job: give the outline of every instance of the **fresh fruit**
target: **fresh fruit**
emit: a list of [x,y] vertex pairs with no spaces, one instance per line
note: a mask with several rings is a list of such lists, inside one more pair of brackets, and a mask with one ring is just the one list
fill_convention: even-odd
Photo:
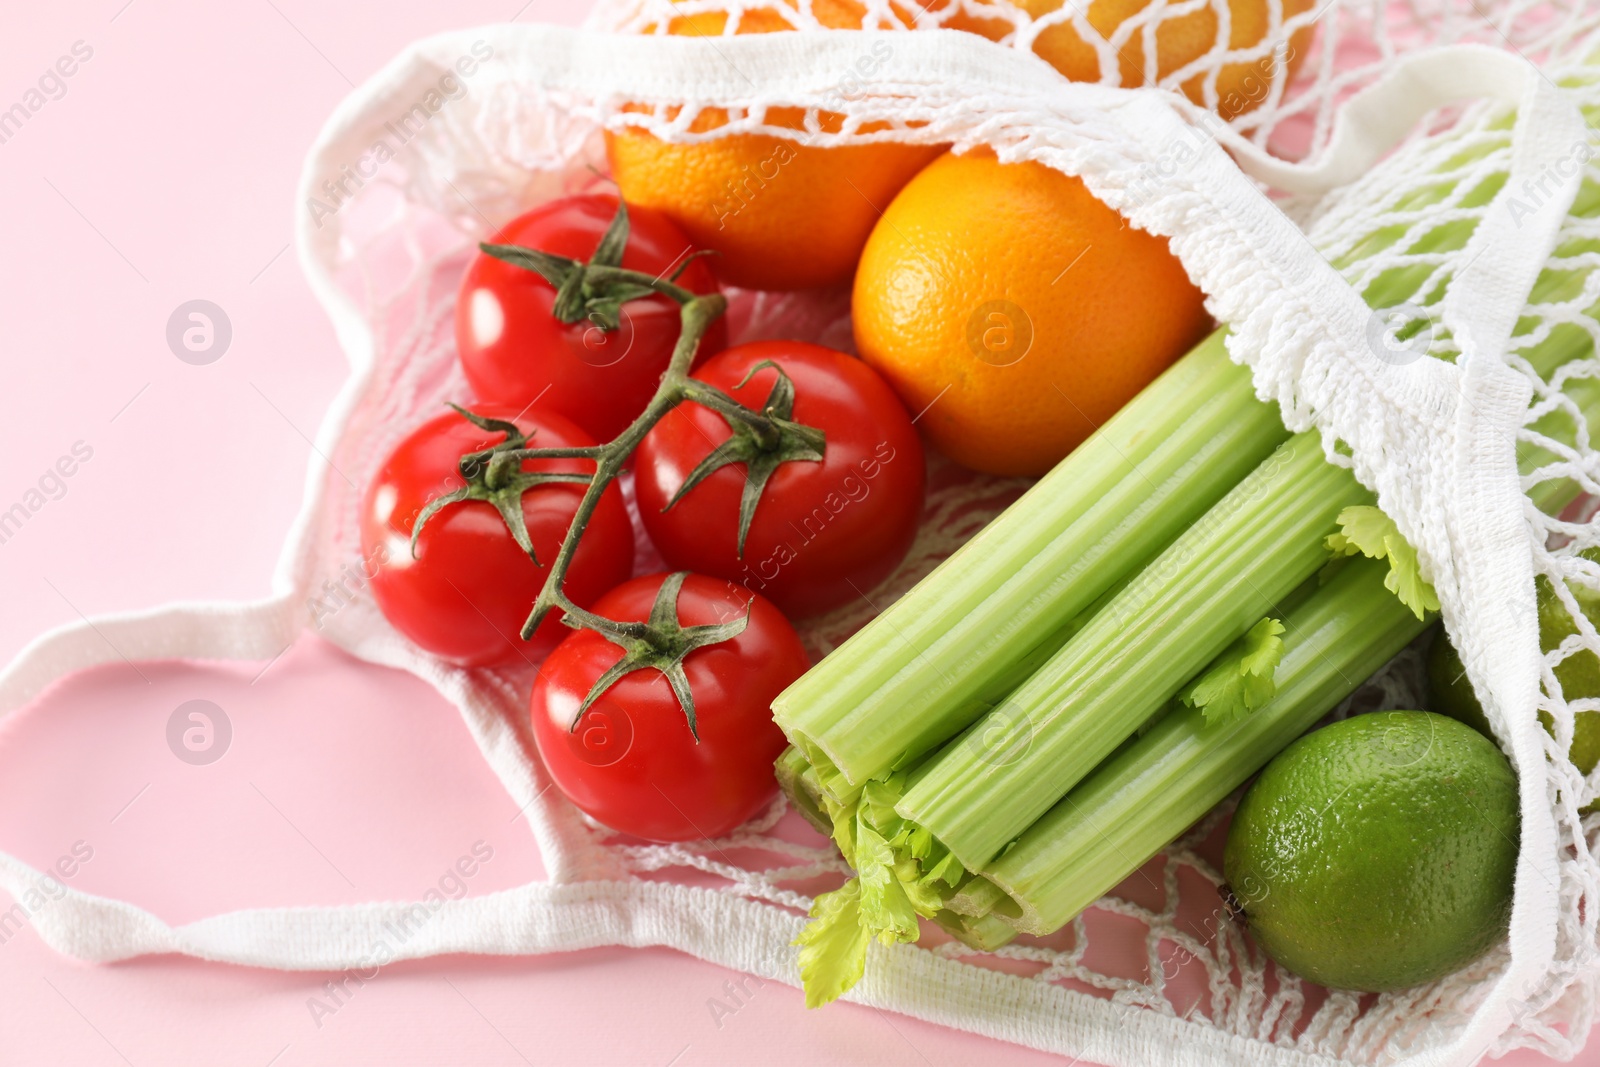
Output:
[[[1428,671],[1433,697],[1433,709],[1458,720],[1492,739],[1494,733],[1467,676],[1465,667],[1446,633],[1441,628],[1433,640],[1428,659]],[[1600,658],[1585,648],[1563,659],[1553,670],[1565,701],[1600,698]],[[1541,651],[1548,653],[1579,632],[1575,622],[1556,595],[1547,578],[1540,576],[1536,583]],[[1587,775],[1600,763],[1600,711],[1577,711],[1574,718],[1574,732],[1568,756],[1580,772]],[[1569,584],[1569,589],[1591,624],[1600,623],[1600,595],[1579,584]],[[1538,713],[1547,730],[1554,732],[1553,718],[1546,712]],[[1585,807],[1585,811],[1600,810],[1600,800]]]
[[675,220],[697,245],[719,252],[711,267],[726,284],[755,289],[796,290],[843,284],[851,278],[858,256],[880,214],[903,184],[941,150],[937,147],[889,143],[812,147],[765,134],[738,134],[691,144],[669,144],[642,130],[630,128],[607,133],[607,149],[613,176],[629,201],[657,209]]
[[[693,377],[716,386],[753,411],[770,411],[823,433],[826,451],[770,467],[799,443],[792,434],[762,435],[706,407],[687,402],[664,417],[643,441],[636,455],[636,484],[641,514],[650,537],[670,565],[730,579],[761,593],[791,615],[809,615],[865,596],[899,564],[911,545],[922,510],[925,477],[923,448],[906,412],[889,386],[865,364],[840,352],[803,342],[773,341],[741,345],[709,359]],[[722,465],[683,490],[713,451]],[[745,495],[764,486],[759,499]],[[748,524],[741,551],[740,530]]]
[[[919,11],[911,5],[911,0],[896,5],[893,19],[880,18],[865,28],[866,6],[858,0],[808,0],[807,10],[824,28],[873,29],[894,29],[910,26]],[[776,0],[767,6],[752,6],[742,11],[734,28],[735,33],[764,33],[804,28],[807,24],[800,12],[799,0]],[[715,36],[727,33],[728,11],[711,10],[669,17],[667,33],[705,36]],[[946,5],[951,0],[933,0],[925,6],[936,8]],[[651,25],[644,32],[659,32],[659,26]],[[682,4],[686,0],[671,0],[675,4]]]
[[[418,532],[413,555],[412,530],[429,505],[468,484],[462,476],[463,458],[504,443],[505,433],[480,427],[459,414],[447,412],[407,435],[383,464],[366,493],[360,514],[363,557],[379,564],[370,584],[381,611],[397,630],[428,651],[460,665],[477,666],[531,662],[557,644],[566,630],[550,618],[527,643],[517,635],[567,533],[583,493],[583,485],[552,482],[502,497],[508,507],[518,508],[538,563],[520,548],[495,504],[486,499],[465,499],[439,507]],[[601,499],[566,576],[565,593],[585,606],[632,573],[633,533],[619,490],[612,486]],[[553,412],[537,410],[524,414],[486,407],[488,416],[514,420],[541,447],[582,447],[596,443],[572,422]],[[595,468],[591,461],[571,459],[524,460],[518,469],[526,474],[578,474]],[[482,478],[488,464],[468,460],[467,470]]]
[[[531,696],[532,729],[544,763],[559,789],[580,809],[611,828],[653,841],[684,841],[725,835],[759,812],[777,791],[771,764],[786,744],[768,709],[773,696],[807,668],[807,657],[794,629],[769,601],[730,581],[681,573],[634,578],[597,600],[592,611],[616,622],[651,623],[651,637],[635,640],[626,653],[619,640],[585,629],[565,639],[543,664]],[[719,628],[715,642],[694,648],[697,627]],[[680,688],[692,695],[693,717],[667,672],[676,668]],[[633,656],[631,672],[615,677],[624,656]]]
[[[936,146],[885,142],[824,147],[808,146],[804,113],[776,107],[767,113],[766,124],[798,131],[798,138],[739,133],[693,143],[668,143],[635,126],[606,132],[606,145],[612,171],[626,201],[664,212],[699,246],[717,251],[710,268],[727,284],[753,289],[792,290],[843,284],[849,280],[872,227],[898,189],[941,150]],[[848,0],[813,0],[811,11],[824,28],[860,29],[865,8]],[[670,19],[668,33],[711,37],[725,32],[727,14],[714,12]],[[774,6],[746,12],[734,29],[737,34],[786,31],[794,27]],[[697,116],[690,129],[701,134],[727,124],[728,115],[719,109],[706,109]],[[862,60],[875,68],[888,58],[888,45],[880,43]],[[841,116],[823,112],[819,125],[829,133],[841,128]],[[909,7],[896,18],[909,27],[918,12]]]
[[[611,440],[646,407],[667,365],[680,328],[678,306],[660,294],[627,301],[615,331],[586,319],[566,324],[551,314],[558,291],[540,274],[479,251],[463,278],[456,309],[456,337],[461,363],[469,384],[480,400],[518,412],[535,402],[562,413],[598,440]],[[589,262],[618,212],[618,198],[607,193],[567,197],[538,206],[507,224],[489,244],[522,246]],[[675,224],[655,211],[630,206],[621,266],[664,278],[683,263],[695,247]],[[696,293],[716,292],[716,283],[702,259],[688,264],[677,283]],[[705,354],[725,345],[725,327],[720,320],[712,325],[700,349]]]
[[1508,761],[1490,741],[1453,719],[1424,711],[1396,711],[1357,716],[1306,735],[1274,759],[1242,798],[1229,832],[1223,861],[1232,902],[1256,941],[1273,959],[1298,975],[1334,988],[1381,992],[1435,981],[1474,960],[1504,935],[1509,916],[1519,831],[1517,781]]
[[[1293,32],[1286,44],[1257,58],[1227,64],[1217,73],[1215,110],[1226,120],[1253,110],[1266,100],[1275,78],[1291,81],[1310,46],[1315,23],[1309,23]],[[1206,4],[1182,14],[1161,19],[1155,27],[1155,79],[1164,78],[1205,57],[1219,42],[1219,21],[1215,5]],[[1098,81],[1102,74],[1099,53],[1070,20],[1047,27],[1036,38],[1033,51],[1073,81]],[[1227,46],[1232,52],[1252,48],[1282,33],[1269,24],[1273,0],[1228,0],[1229,25]],[[1123,23],[1156,7],[1177,7],[1180,0],[1095,0],[1086,6],[1085,17],[1100,37],[1109,41]],[[1132,88],[1147,84],[1144,22],[1116,48],[1119,70],[1118,84]],[[1034,19],[1061,9],[1065,0],[1014,0]],[[1205,93],[1206,74],[1199,73],[1183,82],[1182,91],[1197,105],[1209,106]],[[1282,0],[1281,18],[1286,21],[1311,9],[1313,0]]]
[[1199,293],[1163,239],[1131,228],[1118,214],[1093,197],[1080,181],[1036,162],[1002,164],[987,149],[938,159],[905,186],[872,233],[856,277],[853,308],[855,339],[863,358],[889,380],[933,443],[961,464],[996,475],[1040,475],[1051,468],[1199,339],[1209,322]]

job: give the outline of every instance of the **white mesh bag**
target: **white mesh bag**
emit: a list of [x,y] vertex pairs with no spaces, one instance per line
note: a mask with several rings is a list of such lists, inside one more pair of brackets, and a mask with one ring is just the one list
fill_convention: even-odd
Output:
[[[266,659],[310,627],[362,659],[415,672],[451,700],[538,839],[549,881],[438,904],[434,917],[390,959],[458,952],[528,954],[613,944],[670,946],[762,977],[796,984],[794,939],[813,886],[847,872],[829,843],[799,834],[782,803],[725,841],[680,846],[631,845],[587,824],[548,784],[524,724],[527,674],[460,671],[430,658],[393,632],[368,600],[318,621],[310,593],[358,556],[357,493],[329,465],[363,483],[407,428],[466,390],[455,363],[450,324],[457,281],[475,241],[534,202],[596,183],[600,128],[635,122],[670,140],[795,130],[765,124],[768,107],[802,108],[811,145],[894,139],[992,149],[1074,174],[1139,227],[1164,235],[1233,335],[1229,346],[1293,429],[1320,428],[1333,461],[1352,466],[1414,546],[1521,786],[1521,847],[1509,944],[1453,976],[1422,988],[1370,997],[1316,990],[1266,961],[1231,924],[1200,932],[1179,913],[1222,879],[1197,846],[1227,813],[1222,809],[1171,847],[1159,863],[1166,899],[1155,907],[1108,895],[1056,939],[1022,939],[987,956],[931,934],[920,946],[874,947],[851,999],[1022,1044],[1123,1067],[1188,1064],[1463,1063],[1520,1046],[1571,1056],[1586,1040],[1599,985],[1597,821],[1578,812],[1597,793],[1566,758],[1574,717],[1551,671],[1563,656],[1600,647],[1591,625],[1550,655],[1541,655],[1533,594],[1536,573],[1600,588],[1600,569],[1576,555],[1600,540],[1586,512],[1552,520],[1526,500],[1534,480],[1560,474],[1600,491],[1600,463],[1586,435],[1562,445],[1527,428],[1548,410],[1577,410],[1564,387],[1600,371],[1592,356],[1541,382],[1518,351],[1558,328],[1600,333],[1585,312],[1600,301],[1600,222],[1566,215],[1594,151],[1582,108],[1600,115],[1597,16],[1582,0],[1533,4],[1517,0],[1331,0],[1314,10],[1265,0],[1269,33],[1239,48],[1221,44],[1165,72],[1145,46],[1145,80],[1216,103],[1224,67],[1263,58],[1314,22],[1315,35],[1293,85],[1268,77],[1257,106],[1224,123],[1174,92],[1069,82],[1026,52],[1053,25],[1070,22],[1097,53],[1108,84],[1134,34],[1153,43],[1162,22],[1210,9],[1226,31],[1229,7],[1218,0],[1158,1],[1102,39],[1071,3],[1037,19],[989,2],[850,2],[869,31],[823,31],[816,13],[843,0],[604,2],[586,31],[508,25],[448,34],[417,43],[341,104],[308,158],[301,189],[299,257],[353,367],[317,438],[306,495],[270,598],[247,604],[184,604],[70,625],[39,638],[0,677],[0,708],[22,708],[55,678],[116,656]],[[58,951],[101,962],[156,952],[307,971],[370,967],[382,926],[411,904],[253,910],[172,926],[136,906],[70,890],[35,926]],[[896,597],[1018,494],[1019,484],[965,474],[935,460],[927,520],[910,558],[877,600]],[[1375,359],[1364,284],[1397,266],[1418,269],[1438,359]],[[847,296],[733,293],[733,341],[791,335],[848,348]],[[796,31],[700,39],[660,34],[666,14],[765,7]],[[1087,961],[1111,920],[1138,923],[1149,967],[1143,980],[1114,976]],[[1366,707],[1416,706],[1417,653],[1410,649],[1356,697]],[[421,104],[430,116],[382,168],[355,170],[394,119]],[[1528,304],[1534,278],[1548,265],[1587,274],[1579,296]],[[825,652],[864,621],[846,610],[806,628],[813,653]],[[935,26],[959,15],[1000,17],[999,43]],[[1443,222],[1474,222],[1465,245],[1442,253],[1420,240]],[[16,896],[41,875],[0,854],[0,884]],[[1177,956],[1201,999],[1180,1015],[1168,961]],[[1518,475],[1518,447],[1548,447],[1557,459],[1530,479]],[[717,130],[691,132],[694,116],[709,106],[728,114]],[[870,78],[841,76],[879,44]],[[1395,236],[1376,252],[1362,238],[1381,228]],[[837,132],[824,131],[821,112],[845,116]],[[1505,178],[1493,198],[1464,195]]]

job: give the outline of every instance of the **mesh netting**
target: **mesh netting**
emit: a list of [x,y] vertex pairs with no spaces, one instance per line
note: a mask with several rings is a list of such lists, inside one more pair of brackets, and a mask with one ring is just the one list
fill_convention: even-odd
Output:
[[[880,83],[843,85],[802,100],[768,92],[754,70],[742,96],[652,100],[528,91],[512,78],[473,86],[473,104],[437,117],[395,163],[351,201],[329,256],[374,329],[375,375],[329,461],[350,478],[327,481],[327,508],[300,577],[311,589],[359,554],[356,492],[408,426],[444,399],[467,395],[454,359],[451,325],[455,287],[474,241],[536,200],[594,186],[605,164],[598,129],[629,122],[676,141],[759,131],[825,145],[880,139],[993,146],[1004,158],[1039,158],[1074,172],[1121,149],[1116,117],[991,93],[975,104],[961,86],[912,96]],[[738,29],[960,26],[1045,56],[1087,53],[1102,81],[1156,84],[1223,111],[1236,67],[1258,74],[1248,106],[1206,126],[1225,144],[1253,143],[1292,157],[1329,144],[1337,104],[1383,75],[1400,51],[1423,44],[1476,40],[1531,56],[1585,106],[1600,108],[1596,80],[1561,73],[1600,14],[1584,3],[1391,3],[1332,0],[1320,6],[1263,0],[1256,32],[1243,32],[1225,3],[1156,0],[1120,23],[1094,28],[1100,6],[1033,4],[1034,17],[1005,3],[793,0],[762,2],[602,3],[596,24],[628,32],[730,33]],[[1137,1011],[1189,1018],[1262,1043],[1364,1063],[1384,1062],[1448,1041],[1479,1006],[1509,960],[1502,948],[1438,984],[1374,997],[1320,990],[1272,965],[1228,919],[1217,895],[1219,843],[1231,800],[1063,931],[980,954],[927,928],[924,949],[960,961],[1082,991]],[[1440,239],[1451,226],[1471,231],[1510,166],[1510,126],[1504,106],[1478,105],[1430,120],[1377,170],[1330,197],[1283,201],[1321,253],[1361,291],[1402,269],[1416,282],[1412,301],[1441,358],[1454,358],[1456,342],[1428,317],[1459,270],[1464,239]],[[728,839],[691,845],[643,846],[589,825],[542,787],[524,722],[525,670],[469,683],[499,708],[499,725],[475,725],[485,750],[514,746],[522,755],[512,792],[537,793],[554,829],[544,843],[556,879],[618,878],[705,885],[797,914],[849,873],[833,847],[781,804]],[[1595,996],[1596,899],[1600,821],[1579,815],[1597,789],[1567,759],[1577,710],[1600,710],[1600,701],[1564,702],[1553,670],[1566,656],[1600,652],[1600,636],[1579,612],[1577,635],[1546,655],[1541,710],[1550,717],[1548,800],[1558,828],[1557,884],[1547,887],[1560,912],[1555,968],[1545,984],[1518,998],[1514,1024],[1490,1051],[1529,1046],[1567,1055],[1588,1032]],[[1020,493],[1024,483],[975,476],[934,458],[924,527],[904,567],[864,603],[811,622],[803,630],[814,655],[825,654],[970,537]],[[1527,487],[1561,476],[1600,492],[1600,463],[1573,398],[1600,370],[1593,357],[1570,362],[1546,382],[1515,352],[1513,366],[1537,381],[1519,446],[1549,454]],[[1600,297],[1600,219],[1569,218],[1552,269],[1572,276],[1530,304],[1514,348],[1523,353],[1563,330],[1600,338],[1592,312]],[[731,341],[792,336],[849,348],[846,293],[778,295],[733,292]],[[1600,591],[1600,567],[1577,554],[1600,543],[1600,529],[1578,508],[1554,519],[1529,507],[1527,520],[1536,569],[1571,609],[1570,581]],[[1421,650],[1412,647],[1357,693],[1341,712],[1421,705]],[[398,660],[393,636],[369,605],[333,618],[329,637],[375,658]],[[1212,40],[1187,57],[1163,35],[1194,27],[1197,14],[1209,16]],[[1576,445],[1548,431],[1562,411],[1577,424]],[[1291,388],[1279,396],[1291,418],[1309,393]],[[702,110],[715,108],[715,121],[695,124]],[[1450,124],[1446,138],[1419,135]]]
[[1327,144],[1338,104],[1388,71],[1396,55],[1422,46],[1471,42],[1509,48],[1540,64],[1556,62],[1600,22],[1600,13],[1582,0],[1507,0],[1491,3],[1457,0],[1255,0],[1232,4],[1214,0],[1100,0],[1087,4],[1052,0],[687,0],[602,0],[590,24],[617,32],[717,36],[788,29],[865,28],[887,30],[961,29],[1040,55],[1081,82],[1166,88],[1225,118],[1233,133],[1293,157]]

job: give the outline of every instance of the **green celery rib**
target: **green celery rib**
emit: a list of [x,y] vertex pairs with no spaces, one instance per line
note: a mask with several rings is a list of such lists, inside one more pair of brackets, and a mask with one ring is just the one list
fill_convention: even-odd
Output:
[[[828,764],[814,765],[804,751],[790,744],[775,762],[774,769],[778,783],[798,811],[816,828],[826,834],[832,831],[827,805],[831,803],[838,807],[848,806],[858,793],[842,783],[840,788],[830,789],[825,774],[838,784],[837,771]],[[995,682],[998,692],[1009,692],[1025,681],[1087,623],[1102,601],[1097,601],[1003,670]],[[1119,584],[1102,596],[1103,600],[1124,583]]]
[[1197,821],[1410,642],[1428,625],[1402,606],[1384,584],[1388,568],[1383,561],[1355,559],[1285,620],[1284,653],[1276,672],[1277,692],[1266,704],[1230,725],[1207,725],[1202,710],[1183,708],[1166,717],[1134,745],[1107,763],[1068,794],[984,872],[987,880],[1009,895],[1021,911],[995,907],[995,913],[1024,933],[1045,934],[1065,924],[1170,843],[1175,834]]
[[847,802],[864,782],[910,762],[948,740],[1004,696],[1009,669],[1186,529],[1288,436],[1275,407],[1256,399],[1248,370],[1230,361],[1220,330],[1163,374],[1023,497],[905,596],[780,695],[772,707],[778,723],[820,771],[833,798]]
[[[1037,673],[918,771],[895,810],[946,846],[968,870],[981,870],[1156,712],[1185,683],[1327,561],[1326,539],[1343,508],[1375,500],[1348,470],[1326,462],[1317,432],[1293,436],[1122,589]],[[976,740],[997,735],[1024,738],[995,757],[993,748]]]

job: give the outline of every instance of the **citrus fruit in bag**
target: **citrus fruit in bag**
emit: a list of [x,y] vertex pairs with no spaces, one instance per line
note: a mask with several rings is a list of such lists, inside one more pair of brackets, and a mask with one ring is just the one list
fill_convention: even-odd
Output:
[[[1434,710],[1458,720],[1492,738],[1491,727],[1469,679],[1459,654],[1441,628],[1434,638],[1427,663]],[[1600,657],[1584,648],[1562,660],[1553,670],[1565,702],[1600,697]],[[1578,628],[1545,576],[1538,576],[1536,583],[1541,651],[1548,653],[1559,647],[1567,637],[1578,635]],[[1573,737],[1568,756],[1580,772],[1587,775],[1600,763],[1600,711],[1576,711]],[[1574,582],[1568,586],[1590,623],[1600,623],[1600,595]],[[1553,718],[1545,711],[1538,714],[1548,732],[1554,733]],[[1582,809],[1586,812],[1600,809],[1600,800]]]
[[[668,143],[635,126],[606,132],[606,145],[612,173],[626,202],[661,211],[683,228],[694,245],[719,253],[708,261],[720,281],[744,288],[790,290],[836,285],[849,281],[862,247],[881,212],[901,186],[941,150],[939,146],[886,143],[823,146],[808,145],[804,111],[793,108],[769,108],[765,124],[798,131],[798,138],[740,133],[693,143]],[[812,0],[811,11],[826,28],[861,29],[864,7],[847,0]],[[675,35],[716,36],[726,31],[727,14],[709,13],[671,18],[666,29]],[[776,32],[794,28],[774,6],[746,11],[734,29],[738,34]],[[857,69],[865,80],[891,54],[886,42],[864,49]],[[725,111],[709,108],[700,112],[690,127],[697,132],[713,131],[729,121]],[[824,112],[819,118],[823,131],[836,133],[842,126],[841,115]],[[903,26],[913,25],[915,9],[896,15]]]
[[[899,29],[913,27],[924,9],[936,11],[954,0],[898,0],[889,5],[893,11],[892,18],[879,17],[868,21],[866,5],[857,0],[807,0],[803,7],[826,29]],[[807,27],[799,0],[773,0],[764,6],[751,6],[738,13],[734,33],[775,32]],[[712,36],[726,34],[729,11],[711,10],[669,16],[667,33]],[[659,32],[659,26],[652,24],[644,32]],[[682,4],[686,0],[670,0],[674,4]]]
[[1439,979],[1474,960],[1505,934],[1510,910],[1519,831],[1517,782],[1511,767],[1494,743],[1453,719],[1420,710],[1363,714],[1317,730],[1293,743],[1268,765],[1240,802],[1226,841],[1224,866],[1230,903],[1266,954],[1297,975],[1330,987],[1375,992],[1409,987]]
[[[1250,111],[1264,103],[1275,78],[1292,79],[1310,45],[1314,24],[1307,24],[1265,55],[1224,65],[1216,78],[1217,111],[1225,120]],[[1159,21],[1155,28],[1156,78],[1164,78],[1206,56],[1219,42],[1219,20],[1213,5],[1202,5],[1198,9]],[[1098,81],[1102,73],[1098,51],[1070,20],[1046,27],[1037,37],[1033,51],[1073,81]],[[1229,50],[1240,51],[1262,44],[1273,30],[1268,17],[1273,0],[1229,0],[1230,29],[1226,43]],[[1147,11],[1152,5],[1175,6],[1176,0],[1095,0],[1086,6],[1085,16],[1092,29],[1109,42],[1124,22]],[[1117,49],[1120,86],[1135,87],[1147,84],[1144,27],[1139,27]],[[1061,9],[1065,0],[1016,0],[1017,5],[1036,18]],[[1199,72],[1182,83],[1182,91],[1197,105],[1207,106],[1204,88],[1207,75]],[[1283,21],[1310,10],[1312,0],[1281,0]]]
[[905,186],[872,233],[857,273],[852,307],[859,354],[889,380],[934,445],[963,465],[995,475],[1038,475],[1047,471],[1202,336],[1209,324],[1201,296],[1162,238],[1140,231],[1090,194],[1080,181],[1038,163],[1002,164],[987,150],[941,157]]

